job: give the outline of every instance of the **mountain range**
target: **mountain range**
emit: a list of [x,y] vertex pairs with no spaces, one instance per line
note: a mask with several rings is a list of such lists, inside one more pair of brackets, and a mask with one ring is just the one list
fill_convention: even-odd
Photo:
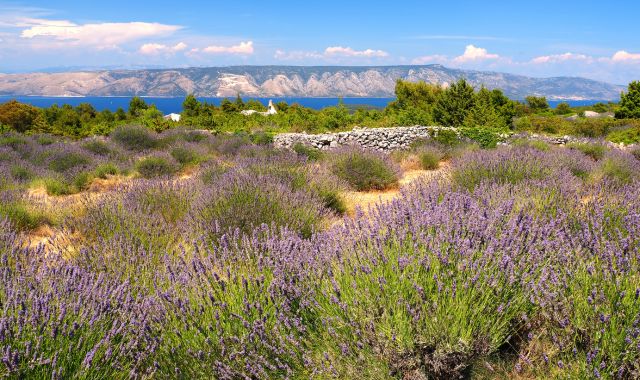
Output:
[[399,66],[244,66],[125,70],[106,70],[44,73],[0,74],[0,96],[155,96],[178,97],[191,93],[201,97],[229,97],[239,95],[251,97],[393,97],[396,80],[422,81],[445,86],[461,78],[465,78],[476,87],[484,86],[490,89],[499,88],[510,98],[521,99],[529,95],[544,96],[551,100],[617,100],[625,87],[593,80],[575,77],[538,78],[497,72],[477,71],[448,68],[441,65],[409,65]]

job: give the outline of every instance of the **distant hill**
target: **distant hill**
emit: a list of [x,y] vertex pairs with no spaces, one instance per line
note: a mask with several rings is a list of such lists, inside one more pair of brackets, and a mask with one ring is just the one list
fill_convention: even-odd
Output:
[[441,65],[406,66],[243,66],[170,69],[117,70],[13,74],[0,74],[0,95],[19,96],[39,95],[44,96],[182,96],[193,92],[196,96],[222,97],[238,95],[260,97],[393,97],[395,81],[399,78],[411,81],[424,81],[436,84],[449,84],[463,77],[476,86],[483,85],[491,89],[500,88],[512,99],[521,99],[529,95],[545,96],[551,100],[617,100],[624,87],[594,80],[574,77],[537,78],[496,72],[474,71],[447,68]]

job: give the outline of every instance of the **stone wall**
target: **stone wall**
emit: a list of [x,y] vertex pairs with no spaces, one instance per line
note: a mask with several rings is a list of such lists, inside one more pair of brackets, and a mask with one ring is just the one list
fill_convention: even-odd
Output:
[[460,137],[459,133],[455,128],[451,128],[434,126],[414,126],[410,127],[378,128],[355,128],[351,131],[333,133],[317,134],[295,133],[285,133],[274,136],[274,143],[275,147],[291,149],[297,142],[307,146],[324,150],[347,145],[354,145],[381,151],[389,151],[408,148],[412,142],[418,139],[427,139],[435,137],[442,130],[450,130],[455,132]]

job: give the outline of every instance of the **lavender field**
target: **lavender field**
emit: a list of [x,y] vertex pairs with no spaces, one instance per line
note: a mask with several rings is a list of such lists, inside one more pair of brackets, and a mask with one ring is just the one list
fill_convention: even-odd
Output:
[[[120,127],[107,137],[73,140],[45,135],[0,135],[0,377],[16,379],[166,379],[512,379],[634,379],[640,377],[640,150],[618,149],[599,141],[557,147],[524,139],[488,151],[463,142],[452,147],[425,140],[409,151],[387,155],[350,148],[325,153],[297,145],[293,152],[274,149],[268,142],[239,135],[215,135],[198,130],[172,129],[159,134],[138,127]],[[388,191],[398,187],[404,171],[417,169],[428,174],[401,188],[398,196],[355,211],[346,194]]]

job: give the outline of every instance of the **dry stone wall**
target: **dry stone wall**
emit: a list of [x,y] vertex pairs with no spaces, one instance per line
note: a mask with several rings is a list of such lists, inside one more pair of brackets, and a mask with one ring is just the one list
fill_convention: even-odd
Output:
[[317,134],[295,133],[285,133],[274,136],[274,145],[279,148],[284,148],[289,149],[299,143],[311,147],[323,150],[349,145],[354,145],[381,151],[389,151],[409,148],[410,144],[419,139],[429,139],[437,136],[440,131],[447,130],[453,131],[461,138],[459,132],[454,128],[431,126],[413,126],[409,127],[379,128],[355,128],[350,131],[333,133]]

